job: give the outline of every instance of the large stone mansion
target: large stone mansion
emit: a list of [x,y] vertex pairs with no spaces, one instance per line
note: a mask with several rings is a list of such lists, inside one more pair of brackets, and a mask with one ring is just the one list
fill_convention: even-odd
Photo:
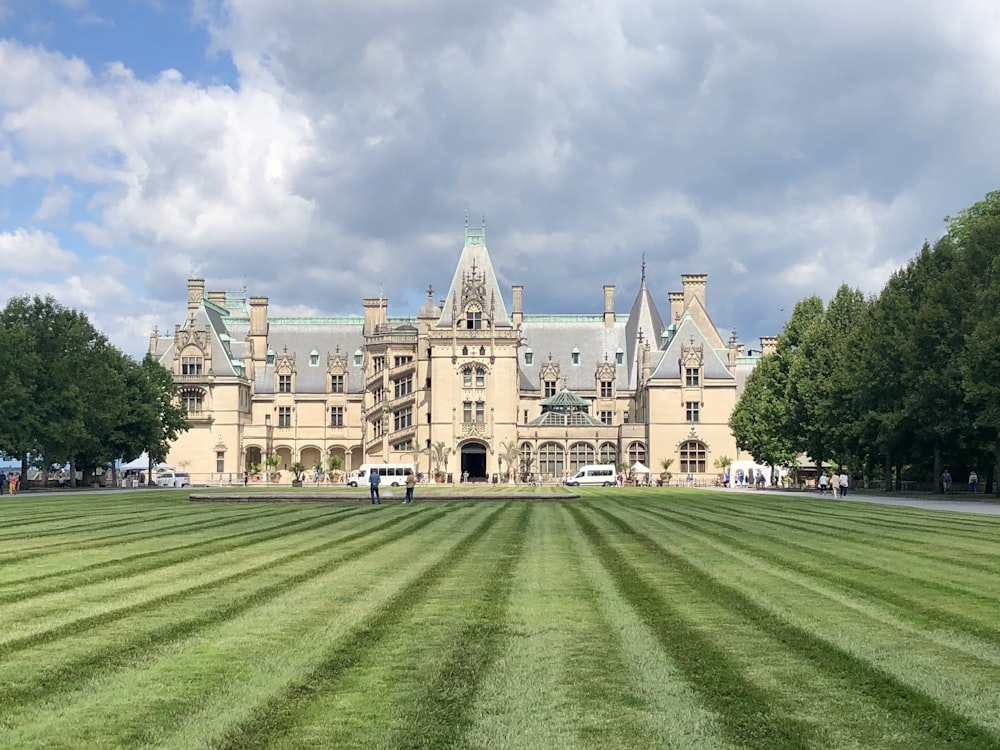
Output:
[[[709,479],[716,458],[738,456],[728,420],[746,379],[760,355],[746,356],[734,333],[725,339],[712,323],[706,308],[706,275],[682,275],[683,290],[667,294],[668,322],[664,323],[646,283],[644,263],[637,293],[628,316],[615,313],[615,286],[603,287],[603,314],[532,315],[523,311],[524,287],[513,286],[511,312],[506,309],[486,245],[484,227],[466,227],[464,243],[447,296],[436,303],[429,288],[427,303],[412,317],[389,316],[386,298],[364,298],[364,317],[270,318],[267,297],[247,297],[246,292],[205,291],[204,279],[189,279],[187,318],[169,335],[152,334],[148,349],[173,373],[192,425],[172,446],[167,462],[190,472],[194,482],[240,481],[244,470],[276,454],[285,479],[288,467],[300,460],[310,471],[331,455],[340,456],[347,472],[365,463],[415,463],[422,472],[431,472],[432,446],[446,446],[449,473],[479,478],[505,473],[503,446],[516,445],[533,475],[555,480],[585,464],[640,461],[658,473],[661,459],[673,458],[672,472]],[[773,339],[761,339],[763,351],[773,346]]]

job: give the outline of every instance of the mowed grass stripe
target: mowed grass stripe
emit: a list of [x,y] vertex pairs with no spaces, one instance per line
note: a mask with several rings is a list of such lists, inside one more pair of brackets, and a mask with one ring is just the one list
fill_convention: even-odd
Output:
[[160,523],[171,519],[170,513],[156,522],[128,524],[128,528],[143,527],[137,530],[114,534],[98,536],[86,535],[85,542],[74,536],[60,537],[60,541],[49,544],[12,549],[9,554],[0,554],[0,566],[5,566],[55,555],[61,554],[68,550],[76,552],[92,549],[103,549],[111,546],[181,535],[193,531],[228,526],[242,522],[238,517],[220,517],[216,514],[209,512],[187,520],[191,516],[184,516],[184,521],[178,522],[177,513],[173,513],[173,523]]
[[[11,731],[4,733],[0,722],[0,747],[76,748],[81,747],[205,747],[229,725],[245,717],[250,710],[320,663],[332,643],[342,640],[398,590],[407,585],[481,521],[482,515],[460,510],[446,514],[430,527],[294,586],[249,611],[198,632],[126,668],[88,680],[74,692],[34,704],[6,719]],[[426,549],[429,538],[442,540],[433,550]],[[184,601],[173,612],[188,612]],[[269,571],[260,571],[255,576],[270,577]]]
[[[769,502],[759,495],[751,495],[742,503],[733,502],[725,503],[726,508],[732,516],[747,514],[748,506],[753,509],[750,515],[760,520],[767,519],[778,526],[788,526],[790,514],[815,530],[823,529],[844,531],[849,530],[860,536],[908,542],[915,535],[919,538],[929,532],[938,533],[944,532],[956,540],[967,540],[977,543],[982,541],[980,535],[984,523],[995,523],[991,517],[981,516],[959,521],[964,516],[951,512],[938,512],[907,508],[895,508],[895,514],[874,503],[865,503],[829,501],[799,501],[787,500],[780,504]],[[717,505],[710,500],[702,505]],[[935,514],[940,517],[940,523],[935,522]],[[703,492],[701,498],[709,500]],[[829,507],[827,511],[817,505]]]
[[639,539],[648,550],[659,556],[660,549],[615,516],[603,510],[595,503],[587,503],[587,509],[601,515],[601,528],[590,520],[582,508],[570,507],[571,513],[623,597],[655,636],[664,650],[714,714],[728,737],[740,746],[799,749],[812,746],[818,739],[815,728],[787,716],[776,707],[777,700],[759,686],[747,680],[733,661],[713,642],[684,618],[670,602],[635,569],[628,559],[608,538],[608,527]]
[[[15,579],[0,586],[0,604],[9,603],[101,582],[138,575],[181,563],[194,558],[241,548],[259,541],[269,541],[299,534],[330,525],[331,520],[339,521],[358,513],[357,509],[336,509],[321,517],[289,518],[287,512],[280,515],[280,523],[173,546],[117,557],[80,566],[74,569],[58,571]],[[267,519],[256,518],[243,520],[244,526],[253,521],[274,520],[271,516]]]
[[525,537],[535,505],[527,504],[518,507],[516,521],[511,531],[506,533],[500,553],[483,560],[475,567],[488,567],[480,581],[484,584],[475,597],[466,600],[465,613],[449,647],[441,653],[435,674],[430,674],[422,690],[412,695],[399,706],[392,728],[379,744],[383,748],[404,750],[445,748],[456,747],[471,723],[470,714],[486,674],[509,637],[507,613],[513,583],[512,576],[524,553]]
[[[937,743],[956,743],[969,748],[996,748],[1000,743],[1000,737],[968,717],[957,712],[920,690],[908,685],[886,671],[818,636],[790,623],[737,588],[714,577],[618,515],[598,506],[594,511],[622,533],[628,535],[661,560],[665,567],[684,578],[690,586],[753,623],[781,645],[815,664],[825,672],[841,681],[859,694],[878,704],[900,729],[926,735]],[[629,509],[618,507],[615,511],[628,513]]]
[[24,636],[13,636],[0,643],[0,656],[5,656],[12,653],[87,631],[93,628],[158,607],[181,601],[192,594],[223,588],[229,582],[264,568],[300,559],[327,551],[354,539],[373,534],[397,524],[404,523],[416,514],[411,512],[390,519],[371,528],[333,538],[307,548],[300,549],[254,565],[241,565],[235,572],[223,573],[212,570],[210,579],[196,585],[185,585],[182,581],[178,588],[156,595],[150,595],[135,603],[107,606],[93,614],[74,614],[70,620],[61,624],[48,626]]
[[[133,617],[109,638],[93,638],[98,634],[90,630],[82,652],[66,636],[50,643],[61,654],[59,662],[39,672],[30,671],[27,663],[16,676],[10,675],[0,681],[0,705],[8,709],[52,700],[54,696],[77,689],[84,681],[136,665],[151,658],[169,646],[194,634],[240,616],[288,592],[294,587],[310,581],[415,534],[453,513],[454,508],[445,507],[437,511],[389,519],[373,527],[353,532],[336,540],[315,546],[277,562],[271,561],[230,576],[217,587],[190,592],[184,604],[197,597],[205,601],[191,614],[175,618],[154,618],[155,608],[142,610],[143,619]],[[250,590],[231,598],[228,588],[237,582],[250,582]],[[316,555],[327,551],[333,546],[339,547],[337,553],[313,565]],[[274,582],[258,583],[256,577],[264,574]],[[309,566],[290,573],[286,568],[300,567],[304,562]],[[365,541],[362,546],[350,546],[356,541]],[[98,648],[86,648],[96,640]],[[29,652],[24,658],[29,662],[32,657]]]
[[[965,566],[972,564],[981,569],[1000,573],[1000,546],[995,542],[1000,526],[996,518],[985,516],[977,520],[975,534],[970,537],[954,537],[946,524],[938,528],[911,530],[905,534],[886,533],[873,528],[867,513],[869,506],[852,503],[839,506],[845,511],[835,516],[824,517],[832,523],[816,523],[811,513],[803,506],[791,503],[775,515],[756,508],[751,509],[744,505],[727,509],[727,515],[732,521],[742,518],[784,529],[790,529],[815,534],[835,533],[861,543],[877,542],[881,549],[890,549],[954,564],[957,555]],[[930,533],[936,542],[928,550],[927,543]],[[976,554],[978,561],[969,560],[969,552]],[[951,513],[938,511],[940,515],[955,515]]]
[[[895,613],[890,607],[826,584],[821,577],[756,556],[723,537],[712,537],[709,523],[704,534],[677,528],[677,524],[664,524],[662,530],[650,525],[645,509],[634,509],[645,532],[670,541],[668,546],[700,568],[725,581],[789,622],[874,665],[963,715],[981,717],[978,721],[994,733],[1000,730],[1000,696],[993,687],[1000,682],[1000,647],[941,627],[925,627]],[[822,693],[824,702],[813,709],[817,714],[836,708],[839,715],[855,717],[871,711],[840,700],[836,686],[826,686]],[[866,745],[884,747],[886,738],[872,734],[866,738]],[[801,693],[806,697],[820,691],[804,688]],[[911,737],[911,746],[920,744]]]
[[262,705],[256,707],[244,721],[230,727],[214,747],[233,750],[268,747],[272,739],[290,730],[303,709],[313,700],[316,690],[336,682],[344,672],[358,664],[428,593],[436,582],[447,574],[451,567],[468,555],[499,522],[502,516],[511,506],[505,504],[492,508],[478,526],[454,544],[446,553],[388,599],[341,642],[334,646],[318,665]]
[[[605,713],[622,717],[634,736],[635,741],[603,742],[603,736],[592,747],[646,747],[687,749],[694,746],[706,750],[732,747],[714,712],[704,703],[695,687],[662,646],[656,633],[646,625],[638,611],[628,604],[616,582],[608,575],[601,559],[580,525],[573,521],[568,530],[570,547],[574,550],[577,566],[572,573],[587,583],[603,622],[603,631],[594,640],[582,644],[593,663],[593,668],[617,695],[607,695]],[[590,677],[580,674],[571,679],[577,690],[589,690]],[[614,690],[619,682],[627,682],[627,686]],[[568,520],[572,520],[567,510],[561,509]]]
[[511,591],[507,617],[509,633],[501,653],[486,677],[470,717],[471,725],[461,738],[461,747],[493,750],[531,748],[562,750],[570,748],[656,747],[655,735],[644,733],[642,723],[636,720],[636,708],[641,702],[628,679],[621,653],[619,633],[610,626],[580,565],[579,551],[572,542],[573,523],[561,506],[542,504],[535,506],[530,525],[525,534],[523,559],[511,575]]
[[[702,517],[682,513],[675,508],[670,512],[646,508],[642,511],[650,516],[699,534],[703,540],[716,539],[723,540],[726,546],[744,552],[752,557],[812,579],[823,581],[853,598],[879,606],[892,616],[922,629],[963,632],[985,642],[1000,645],[1000,627],[995,625],[996,599],[945,586],[914,576],[900,576],[885,567],[860,562],[855,558],[820,551],[813,547],[793,543],[777,537],[730,533],[721,530],[724,525],[707,516],[700,523],[683,518]],[[932,592],[947,606],[936,606],[926,603]],[[973,609],[973,603],[981,612],[982,620],[964,614]],[[975,582],[970,582],[970,589],[976,591]],[[848,570],[850,575],[838,571]]]
[[[268,747],[276,749],[301,747],[303,741],[314,747],[391,747],[400,740],[408,747],[444,747],[451,743],[446,735],[455,735],[465,711],[469,710],[486,666],[480,666],[484,660],[492,664],[494,656],[483,656],[490,643],[507,637],[506,615],[484,618],[484,612],[502,605],[503,593],[497,589],[509,585],[510,570],[516,565],[527,524],[538,506],[522,504],[515,513],[513,508],[469,554],[454,562],[405,616],[379,639],[351,669],[345,671],[335,682],[317,685],[311,700],[302,703],[294,717],[294,727],[269,741]],[[419,736],[428,720],[436,736],[430,741]]]
[[[867,562],[874,550],[873,546],[855,543],[849,534],[817,534],[811,544],[806,542],[815,535],[808,532],[796,535],[802,542],[790,541],[787,534],[773,535],[762,533],[756,524],[750,523],[741,526],[717,519],[710,509],[674,507],[671,514],[674,522],[683,525],[685,517],[703,531],[707,523],[714,529],[726,529],[738,537],[747,538],[748,532],[765,540],[775,548],[784,548],[797,557],[802,557],[824,566],[828,571],[849,570],[854,581],[862,577],[872,582],[873,590],[896,589],[914,592],[924,603],[919,605],[914,601],[917,610],[924,609],[928,615],[933,612],[945,613],[954,611],[953,603],[961,601],[964,613],[977,610],[981,621],[961,614],[969,627],[981,628],[980,637],[992,639],[994,630],[992,624],[997,609],[1000,605],[1000,592],[995,592],[990,585],[995,579],[993,575],[973,567],[965,567],[957,563],[929,564],[927,559],[915,553],[901,553],[878,547],[877,564]],[[935,540],[929,536],[927,543],[931,547]],[[837,551],[826,551],[831,546]]]

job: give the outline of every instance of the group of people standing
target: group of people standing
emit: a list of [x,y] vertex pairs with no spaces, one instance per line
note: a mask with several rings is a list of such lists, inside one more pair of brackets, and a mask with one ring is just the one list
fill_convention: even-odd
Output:
[[848,474],[845,472],[838,473],[834,472],[828,474],[825,472],[818,477],[818,487],[820,495],[825,495],[828,489],[831,492],[834,499],[843,498],[847,496],[850,483]]
[[[941,479],[943,492],[946,494],[951,492],[953,480],[950,471],[946,468],[942,474]],[[972,470],[969,475],[968,482],[968,491],[974,494],[978,494],[978,485],[979,479],[976,471]]]
[[[371,504],[381,504],[380,490],[381,478],[377,469],[373,469],[369,475],[369,480]],[[412,503],[414,495],[417,478],[413,471],[407,471],[405,479],[405,494],[404,503]]]

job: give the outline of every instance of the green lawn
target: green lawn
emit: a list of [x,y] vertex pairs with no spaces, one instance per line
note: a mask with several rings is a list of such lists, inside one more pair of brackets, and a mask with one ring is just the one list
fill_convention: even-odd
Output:
[[595,748],[1000,748],[1000,518],[917,511],[804,497],[675,490],[584,489],[582,499],[564,502],[440,502],[420,504],[216,504],[187,502],[187,492],[150,491],[0,500],[0,748]]

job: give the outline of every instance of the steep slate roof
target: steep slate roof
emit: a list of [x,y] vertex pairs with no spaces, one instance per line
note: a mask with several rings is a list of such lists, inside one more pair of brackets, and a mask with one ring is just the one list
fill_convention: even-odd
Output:
[[[327,356],[338,351],[347,359],[347,393],[361,393],[364,389],[364,372],[362,367],[354,367],[353,354],[364,345],[363,318],[351,316],[336,318],[292,319],[273,318],[269,320],[268,343],[269,349],[275,353],[274,364],[256,368],[255,388],[257,393],[270,394],[275,393],[275,376],[276,368],[285,352],[295,355],[295,388],[297,393],[310,393],[319,394],[327,392]],[[309,364],[310,353],[314,350],[319,353],[319,362],[314,367]]]
[[483,276],[485,290],[484,313],[488,314],[491,303],[494,309],[494,328],[512,328],[485,242],[485,226],[476,228],[467,226],[465,230],[465,242],[443,308],[437,327],[448,327],[452,325],[454,309],[462,311],[463,278],[475,274]]
[[684,314],[666,349],[658,361],[654,358],[651,362],[652,370],[651,379],[679,380],[681,376],[678,363],[681,358],[681,346],[687,344],[702,345],[704,353],[703,364],[703,371],[705,379],[733,379],[734,376],[728,367],[728,350],[724,349],[720,350],[713,347],[708,336],[702,332],[690,315]]
[[[611,328],[606,328],[602,315],[524,315],[521,326],[523,345],[519,351],[519,366],[522,389],[540,390],[540,371],[551,353],[553,362],[559,362],[560,378],[565,378],[566,386],[572,390],[591,391],[595,390],[595,372],[598,365],[606,360],[614,367],[616,351],[625,349],[626,321],[619,318]],[[627,366],[616,367],[616,388],[626,389],[628,375]],[[525,365],[524,354],[528,348],[533,352],[533,365]],[[580,366],[572,365],[572,355],[575,348],[580,352]]]
[[626,330],[626,364],[628,372],[627,388],[634,389],[637,384],[640,365],[639,361],[638,336],[641,329],[644,341],[649,341],[651,346],[654,350],[658,348],[660,343],[664,325],[651,294],[646,286],[645,267],[645,261],[643,260],[642,273],[640,287],[629,315]]

